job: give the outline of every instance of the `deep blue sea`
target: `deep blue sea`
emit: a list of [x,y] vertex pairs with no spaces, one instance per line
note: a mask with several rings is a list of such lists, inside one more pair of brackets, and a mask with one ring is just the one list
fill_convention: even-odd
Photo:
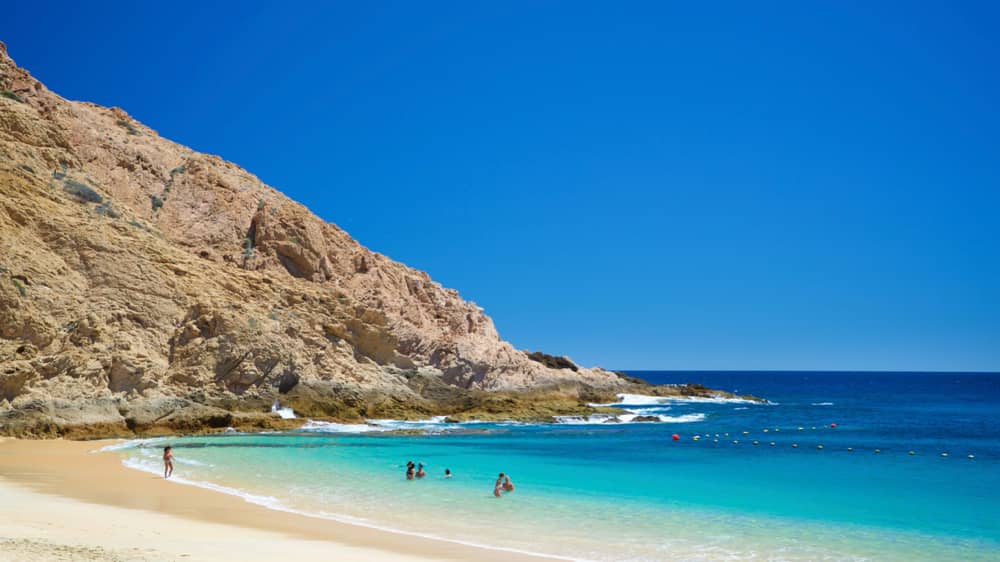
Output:
[[[159,472],[161,449],[166,442],[174,446],[178,481],[216,488],[271,507],[455,541],[590,560],[1000,560],[1000,374],[759,372],[632,372],[653,383],[693,383],[768,399],[768,404],[723,400],[663,401],[643,396],[623,396],[618,417],[566,418],[555,424],[446,424],[439,420],[416,422],[374,420],[371,425],[308,424],[308,430],[284,434],[229,435],[135,441],[116,449],[129,467]],[[517,489],[500,499],[492,498],[493,483],[500,471],[509,473]],[[425,463],[428,478],[407,482],[403,467],[408,460]],[[629,422],[636,415],[657,415],[659,422]],[[407,436],[389,431],[399,428],[416,430]],[[455,474],[448,480],[442,476],[446,467]]]

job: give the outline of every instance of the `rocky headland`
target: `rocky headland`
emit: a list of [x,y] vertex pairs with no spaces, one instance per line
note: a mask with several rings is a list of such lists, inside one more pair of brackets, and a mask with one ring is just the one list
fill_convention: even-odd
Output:
[[173,143],[118,109],[62,99],[13,62],[0,42],[0,435],[79,438],[250,429],[289,429],[303,423],[270,412],[275,399],[301,417],[354,422],[366,418],[419,418],[444,414],[456,419],[551,419],[555,415],[585,415],[599,410],[587,404],[611,402],[619,392],[661,395],[731,396],[697,386],[654,386],[599,368],[582,368],[566,358],[518,350],[500,338],[490,318],[479,307],[420,272],[370,250],[235,164]]

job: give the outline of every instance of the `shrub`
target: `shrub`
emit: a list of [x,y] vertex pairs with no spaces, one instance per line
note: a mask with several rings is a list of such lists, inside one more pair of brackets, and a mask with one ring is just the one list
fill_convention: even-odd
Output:
[[118,120],[116,123],[117,125],[126,129],[129,135],[139,135],[140,131],[133,126],[130,122],[123,120]]
[[23,164],[18,164],[17,168],[30,173],[34,174],[35,170],[30,166]]
[[254,255],[254,249],[252,240],[248,238],[244,238],[242,242],[243,252],[243,257],[248,260],[253,259]]
[[53,178],[57,180],[61,180],[65,179],[66,175],[65,172],[56,170],[58,171],[53,171],[52,176]]
[[17,289],[21,297],[27,297],[27,292],[25,287],[19,279],[12,279],[12,282]]
[[76,198],[81,202],[88,202],[103,203],[103,197],[87,185],[67,178],[64,182],[64,191],[65,191]]
[[257,205],[257,210],[259,211],[264,209],[265,205],[264,199],[259,197]]
[[176,174],[181,174],[186,172],[186,166],[182,165],[170,170],[171,171],[169,173],[172,179]]
[[121,216],[109,203],[105,203],[100,205],[95,208],[95,212],[102,216],[106,216],[113,219],[117,219]]
[[163,206],[164,202],[160,196],[156,195],[151,195],[150,197],[151,201],[151,205],[154,212],[158,211]]
[[13,100],[17,102],[24,103],[24,100],[11,91],[5,90],[0,92],[0,96]]

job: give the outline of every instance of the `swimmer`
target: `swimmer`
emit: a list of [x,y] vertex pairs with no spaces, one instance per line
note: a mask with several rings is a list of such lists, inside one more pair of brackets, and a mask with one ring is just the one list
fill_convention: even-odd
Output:
[[444,478],[451,478],[452,476],[450,469],[446,468],[444,472]]
[[501,472],[498,478],[495,483],[493,494],[496,497],[502,497],[503,482],[505,475]]
[[506,476],[504,481],[502,485],[503,491],[508,492],[513,492],[514,490],[514,486],[509,477],[510,476]]
[[427,475],[423,467],[423,463],[419,463],[418,466],[415,476],[417,477],[415,478],[423,478]]
[[163,457],[164,467],[164,478],[168,478],[172,475],[173,469],[173,460],[172,447],[166,446],[164,449]]

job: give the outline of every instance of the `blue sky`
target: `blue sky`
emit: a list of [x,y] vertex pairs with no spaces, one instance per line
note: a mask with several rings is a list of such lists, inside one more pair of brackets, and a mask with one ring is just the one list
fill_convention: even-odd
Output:
[[416,267],[487,309],[503,336],[519,347],[569,355],[581,363],[626,369],[831,369],[1000,370],[1000,8],[992,2],[330,2],[38,3],[5,6],[0,35],[16,61],[65,97],[121,107],[168,138],[237,162],[375,250]]

